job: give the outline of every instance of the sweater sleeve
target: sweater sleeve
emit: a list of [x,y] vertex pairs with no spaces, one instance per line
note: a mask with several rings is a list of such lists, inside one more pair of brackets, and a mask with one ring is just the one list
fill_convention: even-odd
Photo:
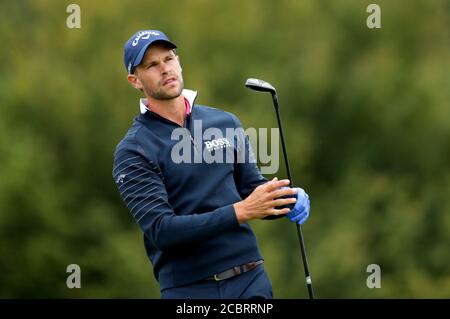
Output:
[[161,250],[169,249],[181,245],[186,245],[204,240],[235,228],[239,227],[233,205],[229,205],[217,208],[213,211],[200,214],[193,214],[185,215],[175,213],[169,202],[162,175],[158,167],[148,160],[139,150],[139,146],[134,145],[130,147],[123,147],[115,152],[112,175],[122,199],[141,229],[154,246]]
[[[237,152],[234,176],[238,191],[243,199],[244,199],[252,193],[256,187],[269,181],[260,173],[260,171],[256,165],[257,161],[252,149],[248,136],[244,132],[242,125],[236,116],[232,115],[233,120],[239,133],[237,134],[236,146]],[[266,220],[270,220],[282,218],[285,215],[272,215],[262,218]],[[276,207],[281,209],[289,206]]]
[[248,136],[246,135],[242,126],[239,120],[236,116],[232,115],[233,121],[234,121],[237,133],[235,137],[236,149],[236,159],[235,164],[234,177],[238,191],[243,199],[250,195],[256,187],[267,182],[269,180],[262,176],[257,166],[257,161],[252,149]]

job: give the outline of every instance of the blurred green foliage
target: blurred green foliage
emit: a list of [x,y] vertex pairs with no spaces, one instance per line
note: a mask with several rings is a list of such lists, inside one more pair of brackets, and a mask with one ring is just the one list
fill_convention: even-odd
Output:
[[[394,1],[380,0],[382,29],[368,29],[366,25],[368,1],[351,0],[327,1],[205,1],[77,1],[81,8],[81,29],[66,28],[68,1],[37,0],[33,1],[1,1],[0,9],[0,167],[0,297],[77,298],[159,298],[158,287],[145,253],[140,231],[120,199],[111,176],[112,153],[138,111],[139,93],[128,85],[123,60],[123,44],[137,29],[162,29],[178,45],[186,87],[200,90],[198,102],[228,110],[239,116],[245,127],[276,127],[270,97],[249,92],[242,86],[247,77],[263,78],[273,84],[278,90],[294,181],[307,190],[312,200],[311,218],[303,227],[313,284],[318,298],[450,298],[450,2],[445,0]],[[252,221],[277,298],[307,298],[296,228],[284,220]],[[80,265],[82,272],[81,289],[68,289],[66,267],[73,263]],[[366,285],[368,264],[378,264],[381,268],[381,289],[369,289]],[[282,160],[278,177],[286,177]]]

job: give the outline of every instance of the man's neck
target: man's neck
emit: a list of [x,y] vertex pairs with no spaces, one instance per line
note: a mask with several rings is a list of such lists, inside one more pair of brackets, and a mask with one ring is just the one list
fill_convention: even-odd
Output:
[[181,95],[176,98],[167,100],[157,100],[147,96],[148,108],[153,112],[165,118],[182,126],[184,125],[185,113],[185,106],[184,97],[185,96]]

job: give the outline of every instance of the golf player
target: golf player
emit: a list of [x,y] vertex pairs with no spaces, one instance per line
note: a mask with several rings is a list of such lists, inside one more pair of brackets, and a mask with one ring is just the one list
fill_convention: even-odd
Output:
[[[273,219],[285,216],[295,223],[303,224],[309,216],[310,204],[308,196],[302,188],[288,188],[289,181],[275,178],[269,181],[261,175],[258,169],[247,137],[239,138],[239,134],[232,138],[226,134],[229,129],[242,130],[242,125],[235,115],[219,109],[195,104],[197,92],[184,89],[180,60],[175,51],[176,45],[162,32],[155,29],[136,32],[124,45],[124,58],[128,82],[135,88],[143,92],[145,98],[139,99],[140,113],[116,148],[112,174],[120,195],[142,231],[146,252],[153,266],[154,275],[159,284],[162,298],[224,298],[228,299],[249,298],[273,298],[271,282],[264,269],[263,260],[254,233],[247,222],[254,219]],[[212,161],[206,157],[222,155],[228,160]],[[197,157],[190,161],[179,161],[181,152],[183,159]],[[213,135],[204,134],[208,130],[215,130]]]

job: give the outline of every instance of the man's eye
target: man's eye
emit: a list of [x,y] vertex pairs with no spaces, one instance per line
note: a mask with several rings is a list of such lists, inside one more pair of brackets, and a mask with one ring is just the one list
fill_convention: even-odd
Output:
[[147,67],[147,69],[148,69],[155,66],[157,64],[151,63],[153,64],[149,64]]

